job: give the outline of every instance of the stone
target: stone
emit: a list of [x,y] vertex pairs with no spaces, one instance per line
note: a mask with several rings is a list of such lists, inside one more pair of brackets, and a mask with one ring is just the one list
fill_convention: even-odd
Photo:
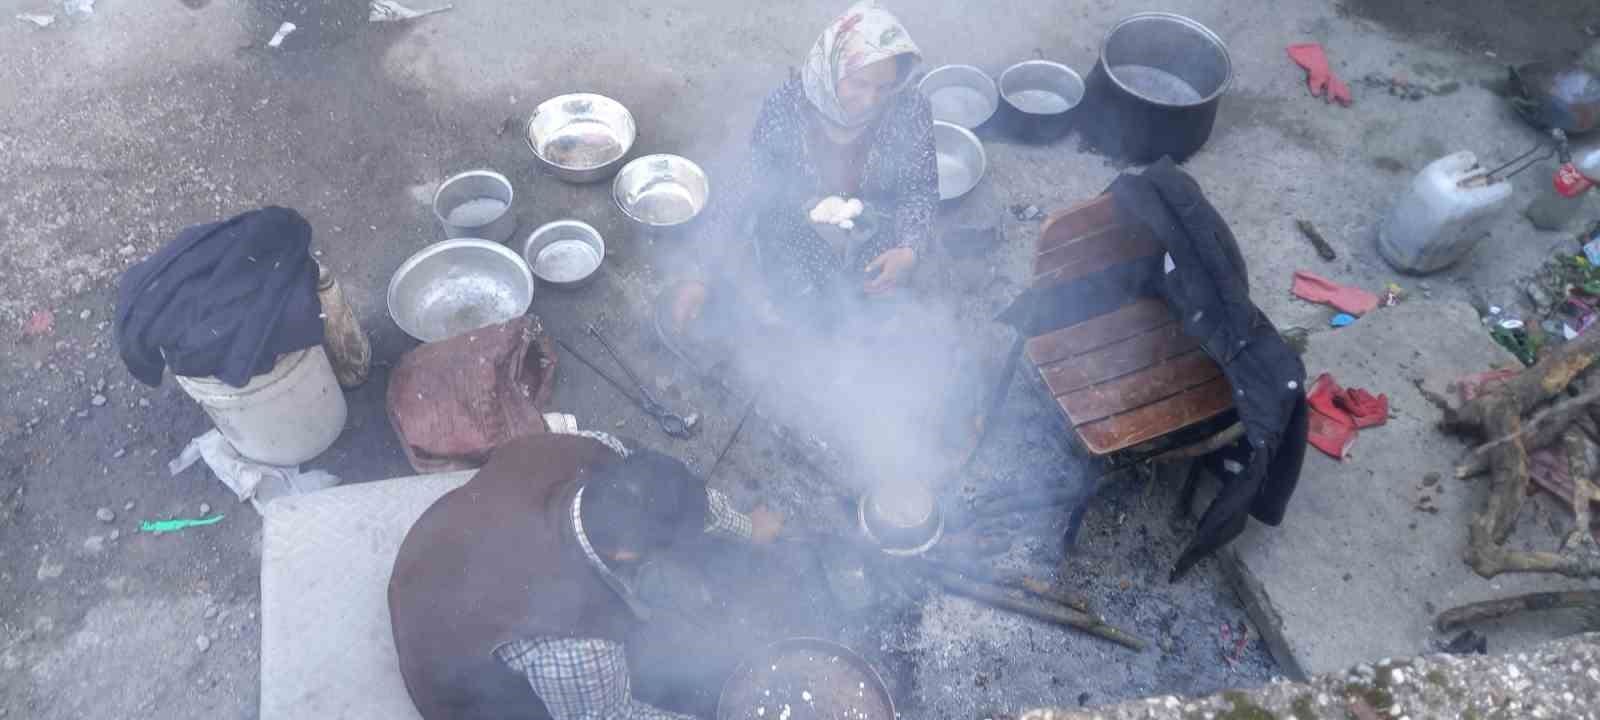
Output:
[[97,407],[104,406],[108,399],[102,394],[95,394],[90,401],[91,405]]
[[206,619],[211,619],[216,617],[218,613],[218,608],[214,605],[208,605],[203,612],[203,617]]
[[119,529],[113,529],[109,534],[109,538],[111,541],[115,541],[119,540],[121,534]]
[[135,506],[134,502],[130,500],[124,504],[123,508],[124,512],[133,510]]
[[112,456],[115,459],[120,459],[126,455],[126,448],[120,448],[114,452]]
[[209,514],[211,510],[211,506],[206,503],[201,503],[199,507],[199,512],[201,515],[205,515]]
[[84,550],[91,554],[98,554],[104,551],[105,537],[96,535],[86,538],[83,544]]
[[116,517],[114,512],[109,507],[102,507],[97,509],[95,515],[102,523],[110,523],[114,521]]
[[92,315],[92,311],[88,309],[84,309],[79,315],[80,320],[86,321],[90,319]]
[[139,398],[137,402],[138,407],[145,408],[149,408],[151,405],[150,401],[146,398]]
[[199,651],[203,653],[208,651],[210,649],[212,641],[207,635],[202,634],[195,637],[195,644]]

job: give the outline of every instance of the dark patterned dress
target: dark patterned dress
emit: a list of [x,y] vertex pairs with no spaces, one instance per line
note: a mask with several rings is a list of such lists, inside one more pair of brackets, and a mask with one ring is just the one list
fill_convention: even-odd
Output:
[[[753,133],[750,156],[724,194],[711,241],[735,250],[750,242],[767,291],[780,302],[829,286],[842,278],[858,286],[865,281],[864,266],[883,252],[896,247],[911,247],[922,257],[939,199],[937,166],[930,108],[925,98],[909,86],[890,98],[880,117],[850,146],[833,145],[820,131],[820,122],[796,76],[782,85],[765,100]],[[848,257],[816,233],[807,215],[818,200],[830,195],[860,198],[876,217],[875,232]]]

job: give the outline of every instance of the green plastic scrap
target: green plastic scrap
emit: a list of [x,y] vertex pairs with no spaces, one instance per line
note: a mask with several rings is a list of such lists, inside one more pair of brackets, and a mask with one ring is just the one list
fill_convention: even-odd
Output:
[[222,520],[226,516],[221,514],[212,517],[201,519],[177,519],[154,521],[142,521],[140,531],[158,534],[177,531],[196,526],[202,526],[214,524]]

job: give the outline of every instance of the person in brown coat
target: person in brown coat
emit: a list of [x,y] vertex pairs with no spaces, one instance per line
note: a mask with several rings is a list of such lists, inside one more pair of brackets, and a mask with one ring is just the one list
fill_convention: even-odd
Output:
[[640,702],[633,697],[624,640],[636,624],[652,619],[653,610],[638,598],[628,577],[638,562],[705,534],[770,543],[782,528],[782,516],[761,508],[745,516],[675,459],[650,450],[631,450],[616,439],[600,433],[534,435],[501,446],[471,481],[438,499],[410,529],[399,551],[389,587],[389,607],[400,667],[409,695],[425,720],[632,718],[638,720],[687,718]]

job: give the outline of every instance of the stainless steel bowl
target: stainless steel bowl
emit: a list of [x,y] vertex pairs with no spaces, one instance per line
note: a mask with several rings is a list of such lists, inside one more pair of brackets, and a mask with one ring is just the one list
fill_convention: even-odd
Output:
[[934,120],[947,122],[969,129],[974,129],[989,119],[999,107],[999,91],[994,81],[982,70],[970,65],[946,65],[933,69],[919,82],[918,89],[930,102]]
[[602,180],[611,175],[637,139],[637,129],[633,116],[621,103],[605,96],[589,93],[577,93],[557,96],[542,102],[534,111],[529,121],[525,139],[536,158],[558,178],[572,183],[587,183]]
[[934,127],[940,194],[941,200],[949,200],[961,197],[973,189],[986,172],[987,158],[981,142],[970,130],[951,123],[935,121]]
[[928,488],[916,483],[903,483],[881,487],[860,497],[857,506],[859,528],[867,538],[888,555],[907,556],[924,553],[938,543],[944,533],[944,521],[933,494]]
[[859,720],[895,720],[899,715],[888,687],[869,661],[844,645],[820,638],[796,637],[777,641],[751,654],[727,680],[719,696],[715,716],[719,720],[744,720],[758,714],[776,720],[784,715],[778,710],[784,703],[805,709],[795,714],[805,717],[847,717]]
[[636,158],[623,167],[613,183],[613,196],[618,207],[630,218],[645,225],[660,227],[680,225],[693,219],[704,209],[709,197],[709,187],[706,175],[698,165],[680,155],[656,154]]
[[512,184],[505,176],[492,170],[481,169],[461,173],[446,179],[440,185],[433,198],[433,211],[443,228],[447,238],[479,238],[502,242],[508,240],[515,229],[516,219],[513,211],[514,191]]
[[597,230],[588,224],[577,220],[558,220],[543,225],[533,231],[521,244],[520,253],[534,275],[541,283],[560,288],[572,288],[586,284],[596,274],[604,259],[605,249],[603,238]]
[[481,239],[454,239],[430,245],[408,258],[392,276],[386,295],[390,314],[401,329],[416,339],[427,342],[445,339],[464,332],[512,319],[525,313],[532,302],[534,279],[526,263],[515,252],[501,244]]

